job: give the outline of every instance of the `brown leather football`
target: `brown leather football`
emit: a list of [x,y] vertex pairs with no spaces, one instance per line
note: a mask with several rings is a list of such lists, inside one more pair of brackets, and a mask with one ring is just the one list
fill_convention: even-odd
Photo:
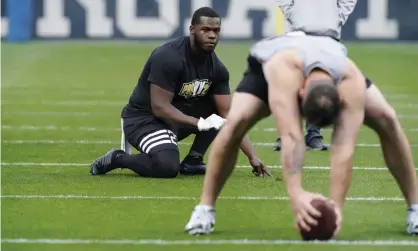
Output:
[[302,229],[300,233],[303,239],[308,241],[311,240],[319,240],[324,241],[329,240],[333,237],[333,233],[334,233],[337,227],[337,221],[336,223],[337,216],[331,203],[327,201],[320,199],[314,199],[311,203],[317,210],[321,212],[321,217],[318,218],[318,226],[311,226],[311,230],[309,232]]

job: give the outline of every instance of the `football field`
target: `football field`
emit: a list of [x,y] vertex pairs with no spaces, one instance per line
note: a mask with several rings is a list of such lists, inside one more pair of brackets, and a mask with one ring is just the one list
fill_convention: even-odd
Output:
[[[277,134],[273,120],[268,118],[258,123],[249,134],[259,156],[271,168],[274,178],[257,178],[252,175],[246,157],[241,153],[235,170],[225,188],[217,205],[215,232],[209,236],[187,236],[183,230],[200,195],[203,177],[180,176],[170,180],[140,178],[128,170],[116,170],[104,176],[94,177],[89,174],[90,163],[111,148],[120,146],[120,112],[128,99],[146,60],[156,43],[113,43],[53,42],[17,45],[2,44],[1,109],[1,191],[1,228],[2,250],[241,250],[377,250],[395,250],[401,247],[417,251],[418,237],[406,236],[406,207],[398,187],[385,166],[377,136],[367,128],[362,128],[356,151],[352,182],[344,212],[344,226],[337,240],[329,243],[309,244],[303,242],[293,226],[293,218],[281,176],[280,155],[272,150]],[[418,163],[418,45],[370,44],[348,44],[349,54],[369,77],[374,80],[390,102],[396,109],[410,142],[415,162]],[[307,152],[304,173],[304,185],[307,189],[327,195],[329,152]],[[250,44],[220,43],[216,51],[230,71],[232,90],[237,85],[246,66],[246,58]],[[186,154],[193,139],[189,137],[180,144],[182,159]],[[325,142],[329,142],[331,131],[326,129],[323,133]]]

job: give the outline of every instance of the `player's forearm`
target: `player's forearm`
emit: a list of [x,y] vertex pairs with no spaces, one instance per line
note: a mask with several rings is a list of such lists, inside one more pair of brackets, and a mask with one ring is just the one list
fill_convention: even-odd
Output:
[[193,126],[197,127],[198,119],[191,116],[186,115],[172,105],[171,104],[169,105],[161,106],[157,107],[153,107],[153,111],[154,115],[167,122],[172,123],[186,125]]
[[353,164],[354,147],[346,145],[337,145],[331,147],[331,161],[330,180],[329,197],[333,200],[342,208],[350,185],[351,179],[351,172]]
[[254,149],[251,143],[248,135],[246,135],[243,139],[241,143],[240,147],[243,153],[250,159],[256,158],[257,157]]
[[292,139],[288,136],[282,136],[282,141],[281,160],[283,168],[283,172],[287,190],[288,193],[291,198],[298,193],[303,190],[302,183],[302,173],[304,154],[306,146],[302,136],[300,139]]

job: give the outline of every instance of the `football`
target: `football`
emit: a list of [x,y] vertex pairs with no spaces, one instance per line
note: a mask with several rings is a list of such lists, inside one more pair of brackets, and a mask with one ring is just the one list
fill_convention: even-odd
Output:
[[311,226],[311,230],[309,232],[302,229],[300,233],[303,239],[307,241],[316,240],[326,241],[331,239],[337,227],[337,216],[334,210],[332,205],[327,201],[320,199],[314,199],[311,203],[317,210],[321,212],[321,217],[317,218],[318,222],[318,226]]

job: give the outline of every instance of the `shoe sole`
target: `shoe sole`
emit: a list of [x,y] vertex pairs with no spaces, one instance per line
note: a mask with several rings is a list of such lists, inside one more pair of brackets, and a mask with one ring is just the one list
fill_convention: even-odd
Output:
[[96,168],[92,165],[94,164],[91,164],[90,167],[90,173],[92,176],[105,175],[98,172],[95,172],[92,170]]
[[212,226],[209,232],[205,231],[204,230],[200,228],[195,228],[187,229],[186,228],[185,233],[188,233],[190,235],[208,235],[214,231],[214,227]]
[[185,175],[204,175],[206,171],[206,168],[193,168],[186,167],[182,165],[181,164],[180,170],[180,174]]
[[326,151],[329,149],[327,147],[317,148],[310,147],[306,147],[306,150],[311,151]]
[[[309,151],[327,151],[330,149],[327,147],[318,148],[308,147],[307,145],[306,150]],[[281,151],[281,148],[274,147],[273,150],[274,151]]]

